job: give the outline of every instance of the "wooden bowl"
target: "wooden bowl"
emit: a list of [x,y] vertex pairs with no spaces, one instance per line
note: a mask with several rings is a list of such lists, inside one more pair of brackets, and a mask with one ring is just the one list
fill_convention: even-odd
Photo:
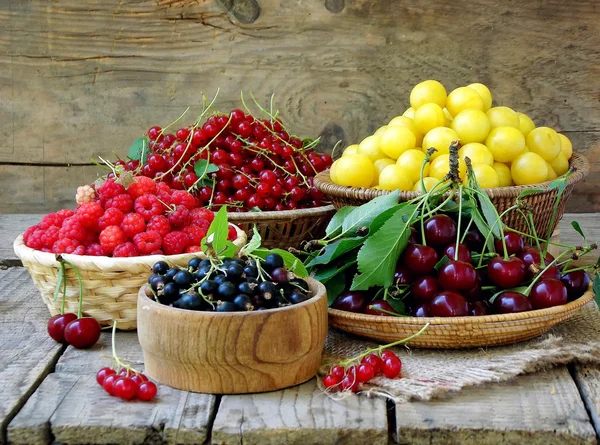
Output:
[[138,337],[143,350],[146,374],[154,380],[177,389],[214,394],[234,394],[273,391],[302,383],[313,377],[321,364],[322,353],[327,332],[327,297],[324,285],[310,278],[307,281],[313,297],[302,303],[283,308],[261,311],[222,313],[183,310],[159,304],[145,295],[145,285],[138,294]]
[[[557,189],[547,190],[550,181],[544,183],[522,186],[513,186],[485,189],[487,194],[499,213],[501,213],[515,204],[517,198],[522,191],[530,189],[544,189],[541,192],[527,196],[522,201],[528,204],[533,213],[534,223],[538,234],[545,235],[548,231],[557,193]],[[379,196],[390,193],[389,191],[366,188],[340,186],[332,182],[328,170],[316,175],[314,179],[314,187],[323,192],[336,209],[349,205],[358,206],[367,202]],[[573,172],[567,180],[567,185],[562,195],[553,224],[552,231],[555,229],[564,212],[566,204],[576,184],[584,179],[590,171],[589,161],[582,154],[574,153],[569,162]],[[528,232],[528,227],[521,214],[515,211],[511,211],[503,219],[504,223],[510,227],[523,232]],[[408,191],[400,191],[399,202],[408,201],[420,195],[420,192]]]
[[353,334],[386,343],[390,343],[407,337],[419,331],[426,323],[430,323],[430,327],[419,336],[407,343],[412,347],[453,349],[494,346],[515,343],[536,337],[546,332],[553,326],[572,317],[579,309],[594,299],[591,287],[583,296],[565,305],[513,314],[461,317],[425,317],[421,318],[367,315],[333,309],[329,308],[329,322],[331,326]]

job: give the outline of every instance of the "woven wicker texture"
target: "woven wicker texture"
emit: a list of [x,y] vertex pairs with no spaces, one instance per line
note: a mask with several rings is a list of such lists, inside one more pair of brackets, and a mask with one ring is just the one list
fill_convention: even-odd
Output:
[[470,317],[426,317],[422,318],[367,315],[333,309],[329,308],[329,325],[356,335],[388,343],[405,338],[419,331],[426,323],[430,323],[429,328],[418,337],[410,341],[409,346],[425,348],[463,348],[493,346],[513,343],[530,339],[545,333],[553,326],[569,318],[594,297],[591,289],[580,298],[567,304],[550,308],[519,313]]
[[[349,205],[357,206],[390,192],[381,190],[339,186],[331,181],[328,170],[318,174],[314,179],[314,186],[326,195],[336,209]],[[538,234],[544,235],[548,232],[551,217],[557,193],[556,189],[549,191],[545,191],[528,196],[522,200],[528,204],[533,213],[536,230]],[[569,163],[574,171],[569,178],[558,208],[552,231],[555,229],[564,212],[565,206],[575,185],[586,177],[590,169],[590,165],[587,159],[582,155],[574,153]],[[538,184],[523,186],[516,186],[486,189],[486,191],[499,213],[501,213],[516,203],[516,199],[523,190],[538,188],[548,188],[550,181]],[[520,231],[527,232],[527,224],[519,213],[514,211],[509,213],[502,219],[508,226]],[[419,196],[420,192],[400,192],[399,202],[407,201]]]
[[[101,325],[107,326],[112,324],[115,319],[118,323],[118,328],[124,330],[136,329],[137,315],[137,298],[140,287],[147,282],[153,264],[162,260],[174,266],[186,266],[189,260],[196,256],[205,257],[201,254],[156,255],[127,258],[118,258],[72,255],[67,254],[61,255],[79,270],[82,279],[83,295],[82,311],[84,315],[91,316],[97,319]],[[62,293],[57,300],[53,301],[54,292],[60,267],[55,254],[38,251],[24,245],[22,234],[13,243],[14,251],[30,274],[52,316],[61,312]],[[67,265],[66,279],[67,285],[65,304],[65,312],[77,313],[79,301],[79,283],[75,271]],[[240,249],[247,241],[246,234],[237,227],[238,237],[233,243]]]
[[326,226],[336,210],[332,205],[314,208],[282,211],[228,213],[228,220],[244,230],[250,237],[252,233],[252,228],[255,223],[262,238],[262,246],[266,248],[280,248],[286,250],[290,247],[300,248],[301,242],[320,238],[324,235]]

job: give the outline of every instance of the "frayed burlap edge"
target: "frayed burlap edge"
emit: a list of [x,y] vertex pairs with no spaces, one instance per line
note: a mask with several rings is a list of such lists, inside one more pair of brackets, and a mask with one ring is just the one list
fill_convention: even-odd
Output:
[[[593,302],[583,308],[569,320],[555,326],[546,334],[535,339],[507,346],[462,350],[433,350],[404,347],[392,348],[403,361],[402,378],[390,379],[379,376],[360,386],[361,393],[367,396],[377,396],[389,398],[397,403],[405,403],[414,400],[426,401],[435,398],[448,397],[466,387],[508,381],[521,374],[531,373],[574,362],[583,363],[600,363],[600,312]],[[337,330],[331,329],[326,342],[323,365],[320,370],[320,375],[324,375],[332,364],[355,356],[370,348],[378,346],[375,342],[354,337]],[[333,398],[347,397],[348,393],[330,393]]]

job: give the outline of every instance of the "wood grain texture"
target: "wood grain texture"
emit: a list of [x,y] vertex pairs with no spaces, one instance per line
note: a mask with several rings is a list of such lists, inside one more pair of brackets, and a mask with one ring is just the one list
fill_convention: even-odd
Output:
[[[48,376],[10,424],[8,430],[8,441],[17,444],[47,444],[52,440],[65,444],[139,444],[143,443],[194,444],[203,443],[207,438],[215,407],[216,396],[183,392],[161,385],[157,397],[151,402],[127,402],[108,396],[95,380],[95,371],[101,367],[110,365],[110,334],[104,332],[100,341],[92,350],[83,351],[69,348],[56,366],[56,372]],[[141,349],[135,333],[119,332],[117,339],[118,354],[123,358],[131,360],[140,369]]]
[[312,297],[307,301],[287,307],[264,311],[222,313],[191,311],[164,306],[146,297],[144,287],[140,290],[137,306],[138,335],[144,354],[144,362],[148,376],[162,383],[179,389],[217,394],[229,394],[252,393],[277,390],[302,383],[315,376],[322,361],[322,354],[328,327],[327,322],[327,297],[324,285],[312,279],[307,279]]
[[13,243],[17,236],[24,232],[27,228],[40,222],[43,214],[14,214],[4,215],[0,214],[0,266],[18,266],[23,265],[21,261],[16,255],[13,248]]
[[521,376],[511,382],[466,390],[448,400],[437,400],[396,405],[397,442],[401,444],[428,445],[446,444],[450,445],[520,444],[525,443],[533,445],[568,444],[596,444],[596,436],[576,387],[566,368],[562,367],[542,373]]
[[216,445],[231,445],[235,444],[256,445],[274,445],[278,444],[297,445],[331,445],[338,444],[357,445],[361,444],[380,445],[388,444],[386,405],[383,399],[352,395],[340,401],[336,401],[324,395],[317,387],[315,381],[311,380],[305,384],[279,391],[261,394],[230,396],[223,396],[212,431],[212,443]]
[[6,427],[38,385],[51,370],[64,348],[48,337],[46,330],[47,310],[41,302],[26,270],[22,268],[12,268],[7,270],[0,270],[0,432],[0,444],[5,443]]
[[575,365],[572,370],[572,375],[581,395],[583,401],[585,405],[597,435],[600,435],[600,368],[596,366]]
[[[6,68],[0,71],[0,161],[41,162],[87,162],[90,156],[109,155],[114,149],[123,155],[130,142],[154,124],[165,124],[176,117],[190,104],[197,113],[203,92],[211,94],[220,86],[219,109],[239,106],[239,89],[252,90],[263,104],[273,91],[282,116],[300,136],[323,136],[326,149],[340,139],[346,143],[358,141],[407,107],[409,91],[414,84],[426,78],[439,78],[450,89],[478,80],[490,86],[498,103],[531,114],[538,125],[548,125],[569,133],[577,150],[596,158],[599,151],[590,144],[599,140],[600,126],[598,67],[600,14],[595,0],[569,2],[538,0],[510,4],[488,0],[444,2],[382,2],[367,0],[288,2],[282,0],[210,1],[185,0],[148,2],[109,0],[102,2],[67,0],[56,2],[3,0],[0,4],[0,63]],[[23,178],[11,173],[21,185],[36,183],[39,191],[27,200],[38,203],[37,211],[54,209],[72,193],[53,192],[65,179],[57,175],[43,179],[38,167],[27,167]],[[585,187],[579,187],[580,205],[569,210],[585,210],[584,202],[600,209],[599,178],[592,176]],[[1,203],[0,211],[31,211],[20,193]],[[0,191],[9,185],[8,175],[0,175]]]

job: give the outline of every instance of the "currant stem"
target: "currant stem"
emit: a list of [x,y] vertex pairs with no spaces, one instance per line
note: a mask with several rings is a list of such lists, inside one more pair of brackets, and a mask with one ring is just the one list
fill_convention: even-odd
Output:
[[127,369],[128,375],[130,370],[136,374],[141,374],[141,372],[135,369],[129,365],[125,363],[117,356],[116,349],[116,333],[117,323],[116,319],[113,323],[111,343],[112,349],[112,358],[119,367]]

